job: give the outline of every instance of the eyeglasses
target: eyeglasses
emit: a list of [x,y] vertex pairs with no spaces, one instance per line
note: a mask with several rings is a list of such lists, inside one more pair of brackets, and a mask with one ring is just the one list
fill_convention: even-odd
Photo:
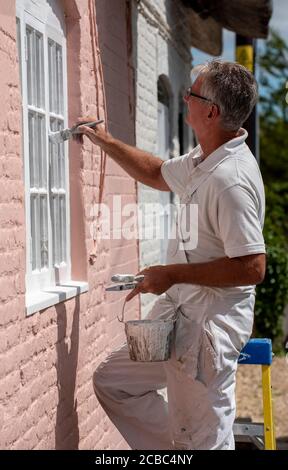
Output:
[[204,97],[193,92],[192,91],[192,87],[189,87],[186,91],[184,96],[184,100],[185,98],[186,100],[191,96],[193,96],[206,101],[208,102],[212,102],[213,101],[208,98]]

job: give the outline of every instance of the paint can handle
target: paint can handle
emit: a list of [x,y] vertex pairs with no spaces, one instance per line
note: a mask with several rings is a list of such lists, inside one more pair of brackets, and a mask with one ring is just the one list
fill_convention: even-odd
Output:
[[121,315],[119,319],[119,315],[117,315],[118,321],[122,323],[124,323],[124,312],[127,300],[126,302],[126,298],[125,297],[124,302],[122,308]]

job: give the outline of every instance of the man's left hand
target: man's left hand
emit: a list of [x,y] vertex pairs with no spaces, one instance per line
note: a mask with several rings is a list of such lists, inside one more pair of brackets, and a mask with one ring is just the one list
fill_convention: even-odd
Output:
[[152,293],[158,295],[162,294],[170,288],[173,284],[171,273],[171,266],[159,265],[146,268],[140,271],[137,275],[144,275],[144,280],[139,283],[128,295],[125,301],[129,301],[139,293]]

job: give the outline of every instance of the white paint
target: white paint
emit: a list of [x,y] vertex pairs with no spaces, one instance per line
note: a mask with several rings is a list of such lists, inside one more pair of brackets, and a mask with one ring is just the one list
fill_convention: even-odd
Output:
[[88,292],[89,288],[88,283],[84,282],[76,281],[69,281],[69,285],[62,284],[64,285],[51,286],[51,291],[47,290],[40,291],[36,291],[32,293],[28,293],[26,297],[26,314],[30,315],[72,298],[78,295],[83,293]]

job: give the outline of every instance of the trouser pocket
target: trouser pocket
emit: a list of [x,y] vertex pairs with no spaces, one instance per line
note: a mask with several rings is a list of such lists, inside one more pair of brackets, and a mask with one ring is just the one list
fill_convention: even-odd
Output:
[[215,338],[210,322],[206,322],[202,332],[201,343],[198,358],[197,374],[196,379],[203,383],[205,386],[209,386],[215,379],[221,367],[220,360],[220,351]]
[[195,379],[197,374],[198,362],[199,354],[201,346],[203,333],[203,326],[205,319],[205,309],[199,307],[195,308],[190,307],[188,309],[181,306],[179,310],[175,327],[175,334],[174,338],[175,342],[175,355],[178,367],[181,371],[185,373],[191,378]]

